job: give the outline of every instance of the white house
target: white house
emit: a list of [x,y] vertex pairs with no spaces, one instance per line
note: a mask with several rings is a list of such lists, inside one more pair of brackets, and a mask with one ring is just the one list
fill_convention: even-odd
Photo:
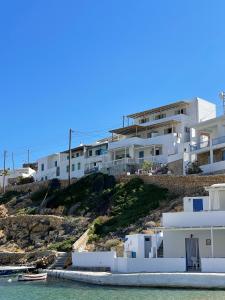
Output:
[[215,118],[193,125],[194,130],[195,130],[190,147],[190,154],[189,161],[196,161],[204,173],[225,173],[225,115],[222,116]]
[[198,98],[194,99],[176,102],[167,105],[128,115],[128,120],[133,120],[132,125],[122,127],[110,131],[113,137],[109,143],[109,158],[104,166],[110,174],[117,175],[123,173],[129,172],[133,173],[141,168],[143,161],[150,161],[156,164],[167,164],[172,173],[184,174],[184,158],[186,147],[190,141],[192,124],[200,123],[216,116],[216,107],[214,103]]
[[[14,185],[15,184],[17,183],[20,178],[35,177],[36,171],[32,169],[29,167],[25,168],[23,168],[12,170],[6,170],[5,177],[4,179],[4,174],[3,169],[0,173],[0,187],[4,187],[2,186],[5,185],[5,187],[10,184]],[[4,182],[5,180],[5,184]]]
[[209,192],[209,196],[187,197],[183,198],[183,204],[184,210],[180,212],[164,213],[162,217],[162,226],[157,228],[151,228],[156,233],[149,235],[145,234],[129,235],[125,237],[124,252],[124,257],[116,257],[115,252],[73,252],[73,267],[81,267],[89,268],[101,266],[110,268],[112,272],[132,273],[133,272],[207,272],[225,272],[225,184],[215,184],[205,189]]
[[[71,178],[79,178],[87,174],[99,171],[102,167],[103,162],[107,160],[108,142],[104,141],[102,142],[97,142],[93,144],[89,145],[81,145],[72,149],[71,150]],[[53,154],[37,160],[38,168],[36,176],[36,180],[39,181],[47,180],[55,178],[64,179],[64,180],[68,179],[69,169],[69,152],[70,151],[66,150],[59,153]]]

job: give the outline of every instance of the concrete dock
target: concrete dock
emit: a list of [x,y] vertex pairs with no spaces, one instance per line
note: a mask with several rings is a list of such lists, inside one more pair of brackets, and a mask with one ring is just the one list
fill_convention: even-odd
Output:
[[48,275],[53,277],[66,279],[93,284],[99,285],[120,286],[153,287],[188,288],[193,288],[216,289],[225,289],[225,273],[132,273],[126,274],[118,273],[96,272],[77,271],[51,270],[47,270]]

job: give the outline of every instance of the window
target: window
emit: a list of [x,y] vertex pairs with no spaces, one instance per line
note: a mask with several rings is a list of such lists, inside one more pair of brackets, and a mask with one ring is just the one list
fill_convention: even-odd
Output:
[[186,114],[186,108],[181,108],[183,109],[179,109],[175,111],[175,115],[182,114]]
[[139,151],[139,158],[144,158],[144,151]]
[[57,177],[60,176],[60,167],[57,167],[56,170],[56,175]]
[[69,155],[67,155],[67,160],[69,160]]
[[156,147],[155,152],[156,157],[157,155],[161,155],[162,153],[162,148],[157,148]]
[[41,164],[41,171],[44,171],[44,164]]
[[76,153],[76,157],[79,157],[80,155],[80,153]]
[[189,127],[185,127],[185,133],[190,133],[190,128]]
[[155,116],[155,120],[157,120],[161,119],[166,118],[166,114],[160,114]]
[[87,155],[92,156],[92,150],[89,150],[88,154],[89,152],[89,154]]
[[81,169],[81,165],[80,161],[77,165],[79,171]]
[[49,177],[45,176],[45,180],[48,180],[48,178]]
[[164,129],[164,134],[171,134],[173,130],[172,128],[168,128]]
[[211,246],[211,239],[206,239],[206,246]]
[[57,161],[54,162],[55,167],[57,167]]
[[139,120],[139,124],[141,124],[149,122],[149,118],[143,118]]
[[66,172],[69,173],[69,165],[67,165],[66,168]]
[[75,166],[76,165],[72,164],[72,172],[76,171],[75,170]]
[[95,151],[95,155],[97,156],[101,155],[101,149],[99,149]]
[[41,181],[45,180],[43,179],[45,178],[41,177]]

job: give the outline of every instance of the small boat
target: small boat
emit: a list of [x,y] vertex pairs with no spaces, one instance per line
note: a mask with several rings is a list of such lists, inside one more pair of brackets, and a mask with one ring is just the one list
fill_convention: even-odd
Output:
[[47,273],[42,273],[38,274],[22,274],[18,275],[18,281],[35,281],[46,280],[47,278]]

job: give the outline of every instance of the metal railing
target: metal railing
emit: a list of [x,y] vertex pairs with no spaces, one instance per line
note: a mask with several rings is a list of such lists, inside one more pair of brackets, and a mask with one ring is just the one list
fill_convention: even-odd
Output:
[[209,147],[210,145],[210,141],[202,141],[204,142],[197,143],[193,145],[190,145],[190,151],[194,151]]
[[212,145],[215,145],[225,143],[225,136],[221,136],[223,137],[220,137],[212,139]]

